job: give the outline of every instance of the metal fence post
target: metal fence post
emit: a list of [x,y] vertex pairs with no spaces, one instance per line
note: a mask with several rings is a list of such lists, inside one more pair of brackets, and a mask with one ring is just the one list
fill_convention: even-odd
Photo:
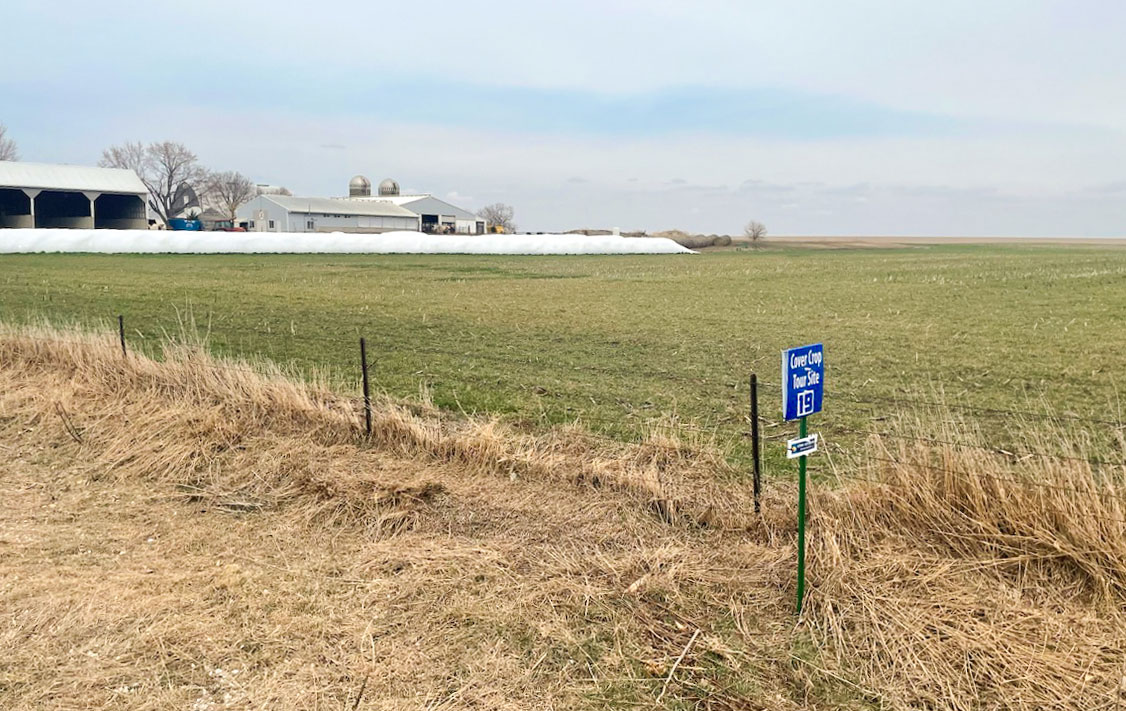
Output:
[[361,336],[360,341],[363,393],[365,417],[365,430],[368,437],[372,436],[372,411],[369,384],[369,377],[368,364],[366,352],[366,339]]
[[757,387],[757,375],[753,372],[750,376],[750,407],[753,471],[753,484],[754,510],[756,514],[761,512],[761,462],[760,439]]
[[125,334],[123,322],[123,315],[118,314],[119,336],[120,344],[123,356],[123,357],[127,357]]

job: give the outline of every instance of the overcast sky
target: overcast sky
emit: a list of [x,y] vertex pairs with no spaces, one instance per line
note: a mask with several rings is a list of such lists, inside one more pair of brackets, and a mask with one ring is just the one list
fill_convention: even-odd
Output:
[[210,168],[239,170],[258,182],[284,184],[300,195],[342,195],[352,174],[397,178],[406,189],[430,192],[471,209],[497,200],[513,204],[522,230],[612,227],[735,233],[751,217],[764,221],[774,234],[1019,235],[1125,235],[1126,218],[1126,3],[1118,0],[848,0],[679,0],[351,2],[208,0],[150,2],[5,0],[0,8],[0,118],[28,161],[95,163],[106,145],[127,140],[177,140],[189,145]]

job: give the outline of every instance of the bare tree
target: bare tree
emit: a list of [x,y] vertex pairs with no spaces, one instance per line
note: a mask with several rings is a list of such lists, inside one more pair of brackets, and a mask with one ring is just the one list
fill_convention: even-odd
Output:
[[752,220],[744,227],[744,235],[753,243],[757,243],[768,233],[765,225],[760,222]]
[[510,206],[503,203],[496,203],[483,207],[478,214],[488,222],[490,226],[498,226],[506,233],[511,233],[515,231],[517,225],[513,222],[514,214],[514,209]]
[[98,166],[110,168],[130,169],[137,173],[144,181],[146,172],[148,156],[146,148],[141,142],[128,142],[119,146],[112,146],[104,151]]
[[19,157],[17,147],[15,141],[7,136],[7,128],[2,124],[0,124],[0,161],[18,161]]
[[204,189],[207,171],[199,164],[195,154],[182,144],[165,140],[145,146],[138,142],[114,146],[105,150],[99,165],[103,167],[126,168],[134,170],[148,189],[150,197],[149,205],[166,226],[169,220],[188,209],[197,205],[196,197]]
[[235,171],[213,172],[208,177],[206,181],[206,196],[205,201],[232,220],[237,218],[236,212],[239,207],[254,198],[258,193],[258,189],[254,182],[245,176]]

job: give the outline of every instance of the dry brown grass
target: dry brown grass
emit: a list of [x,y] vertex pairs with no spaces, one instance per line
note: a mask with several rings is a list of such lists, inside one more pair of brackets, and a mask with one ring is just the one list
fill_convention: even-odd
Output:
[[815,582],[810,617],[825,645],[836,649],[841,663],[861,667],[870,684],[885,691],[899,706],[935,708],[1118,708],[1126,706],[1126,475],[1121,467],[1092,469],[1086,449],[1049,441],[1043,427],[1029,429],[1023,439],[1037,451],[1061,453],[1064,458],[986,454],[989,439],[978,432],[949,426],[936,434],[932,422],[902,418],[894,428],[898,433],[959,442],[962,446],[873,439],[862,471],[872,482],[823,497],[813,521]]
[[[372,440],[360,437],[357,403],[322,387],[291,382],[265,365],[216,362],[195,346],[170,347],[162,361],[122,356],[113,341],[45,329],[0,332],[0,647],[0,708],[243,709],[592,708],[1114,708],[1121,698],[1126,552],[1123,524],[1093,521],[1092,512],[1125,519],[1118,482],[1075,467],[1019,468],[954,451],[873,448],[874,456],[906,463],[862,469],[878,482],[818,493],[812,505],[813,579],[806,624],[793,624],[793,492],[774,484],[760,519],[750,515],[749,487],[734,482],[705,442],[684,442],[673,428],[657,428],[642,444],[608,444],[573,426],[532,434],[488,420],[451,417],[426,405],[379,401]],[[969,472],[953,478],[926,467],[936,464]],[[1029,486],[1020,476],[1079,491]]]
[[700,702],[711,708],[741,708],[756,684],[778,686],[766,707],[794,708],[785,685],[798,678],[769,646],[786,643],[787,614],[772,607],[785,580],[785,547],[767,548],[715,524],[726,516],[733,526],[737,499],[703,477],[719,461],[683,451],[659,431],[640,446],[601,444],[568,430],[538,435],[514,432],[494,422],[453,419],[422,407],[380,402],[371,442],[359,437],[356,404],[319,388],[250,372],[248,364],[214,362],[193,348],[171,347],[162,362],[122,356],[111,341],[41,330],[0,335],[0,481],[4,538],[0,568],[0,645],[11,651],[0,660],[0,706],[7,708],[351,708],[366,679],[361,708],[570,708],[653,704],[693,633],[701,631],[667,687],[662,706]]

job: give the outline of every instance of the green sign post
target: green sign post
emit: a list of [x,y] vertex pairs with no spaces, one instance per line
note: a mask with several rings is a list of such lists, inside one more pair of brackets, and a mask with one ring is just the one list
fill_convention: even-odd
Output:
[[[798,524],[797,601],[796,612],[800,615],[804,599],[805,577],[805,561],[806,503],[807,456],[803,453],[799,458]],[[807,437],[807,418],[803,416],[800,420],[799,431],[799,440]]]
[[824,353],[822,343],[782,351],[782,376],[783,414],[786,421],[799,420],[799,438],[787,441],[787,458],[799,458],[797,582],[797,612],[800,616],[804,599],[805,587],[807,456],[817,450],[817,435],[809,436],[807,432],[807,417],[822,410],[824,378]]

